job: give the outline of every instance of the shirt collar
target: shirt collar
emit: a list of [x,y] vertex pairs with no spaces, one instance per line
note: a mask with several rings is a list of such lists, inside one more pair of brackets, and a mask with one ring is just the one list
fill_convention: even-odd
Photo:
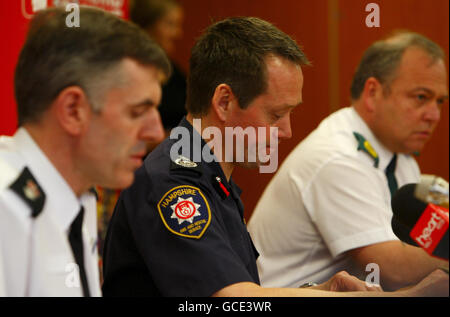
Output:
[[35,142],[25,128],[21,127],[17,131],[13,137],[18,150],[23,157],[28,168],[35,177],[46,194],[46,200],[43,212],[49,213],[51,218],[63,229],[67,231],[81,208],[81,201],[84,201],[83,195],[79,200],[65,180],[53,165],[45,154]]
[[[211,174],[215,176],[220,176],[221,180],[225,187],[231,188],[233,192],[239,197],[241,195],[242,191],[233,180],[231,176],[228,182],[219,163],[214,160],[211,162],[207,162],[203,161],[203,157],[201,157],[201,161],[202,167],[204,171],[206,170],[208,174]],[[202,149],[206,146],[209,150],[209,147],[206,142],[201,136],[200,134],[185,117],[180,122],[179,126],[188,129],[191,138],[190,143],[192,147],[194,138],[197,138],[201,140],[201,143],[200,153],[202,153]],[[192,150],[192,148],[190,152],[192,156],[188,158],[193,160],[193,153],[196,149]]]
[[384,146],[377,138],[367,124],[361,117],[354,108],[355,107],[350,107],[353,118],[355,123],[353,128],[362,135],[363,135],[365,139],[369,142],[377,153],[379,157],[379,168],[384,171],[391,160],[394,154],[394,153]]

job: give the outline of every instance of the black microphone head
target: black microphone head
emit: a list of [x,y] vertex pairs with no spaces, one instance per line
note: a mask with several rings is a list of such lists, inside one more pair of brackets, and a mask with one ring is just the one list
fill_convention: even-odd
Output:
[[409,236],[411,228],[405,225],[398,221],[396,217],[393,217],[391,223],[392,229],[394,233],[401,241],[414,246],[419,247],[421,247]]
[[[416,241],[411,238],[410,234],[421,216],[427,208],[430,205],[416,198],[415,195],[416,184],[408,184],[401,187],[393,196],[391,202],[393,213],[393,215],[391,223],[394,234],[402,241],[411,245],[421,247]],[[448,260],[449,256],[449,245],[448,228],[444,235],[440,240],[438,244],[432,252],[432,255],[444,259]]]
[[428,204],[420,200],[415,197],[415,189],[417,184],[407,184],[398,189],[395,193],[392,198],[391,203],[393,214],[393,219],[395,218],[396,221],[409,228],[409,230],[413,228],[425,209],[427,208]]

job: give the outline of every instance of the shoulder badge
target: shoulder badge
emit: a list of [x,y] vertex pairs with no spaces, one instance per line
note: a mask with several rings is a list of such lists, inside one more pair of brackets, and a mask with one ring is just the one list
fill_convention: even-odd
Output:
[[198,164],[183,156],[179,156],[174,162],[176,164],[183,167],[190,168],[194,168],[198,166]]
[[202,169],[199,163],[194,162],[189,159],[185,157],[180,155],[173,161],[171,161],[171,170],[176,170],[180,169],[189,170],[202,174]]
[[45,196],[44,192],[36,180],[27,167],[25,167],[15,182],[10,185],[10,188],[29,205],[32,210],[32,217],[34,218],[38,216],[42,210],[45,202]]
[[187,185],[183,185],[175,187],[170,190],[162,197],[157,206],[162,220],[164,224],[170,232],[184,237],[200,239],[211,222],[211,211],[207,200],[199,188]]
[[377,153],[373,148],[369,142],[360,134],[356,132],[353,132],[354,135],[358,142],[358,146],[357,151],[361,150],[368,154],[369,156],[373,158],[374,162],[374,167],[378,168],[379,162],[379,157]]

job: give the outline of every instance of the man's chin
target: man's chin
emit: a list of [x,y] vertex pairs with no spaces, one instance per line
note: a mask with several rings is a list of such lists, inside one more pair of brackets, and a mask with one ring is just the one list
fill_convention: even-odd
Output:
[[259,162],[261,161],[258,161],[254,162],[241,162],[234,164],[242,168],[251,169],[260,169],[265,166],[270,164],[270,161],[265,163]]
[[113,180],[106,182],[104,182],[99,186],[110,189],[115,189],[119,190],[124,189],[132,185],[132,184],[134,180],[134,173],[124,173],[123,175],[117,176],[117,178]]
[[409,144],[401,151],[399,151],[397,152],[408,154],[416,154],[422,152],[425,147],[426,143],[425,143],[419,142],[421,143]]
[[242,168],[249,169],[255,169],[259,167],[260,165],[260,163],[258,162],[238,162],[234,164]]

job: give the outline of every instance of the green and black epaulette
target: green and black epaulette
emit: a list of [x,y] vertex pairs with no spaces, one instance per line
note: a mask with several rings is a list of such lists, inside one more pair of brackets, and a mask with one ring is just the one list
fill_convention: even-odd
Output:
[[354,135],[358,142],[358,145],[357,150],[359,151],[361,150],[369,155],[374,161],[374,167],[378,169],[379,161],[379,157],[377,153],[373,148],[371,144],[360,134],[357,132],[353,132]]

